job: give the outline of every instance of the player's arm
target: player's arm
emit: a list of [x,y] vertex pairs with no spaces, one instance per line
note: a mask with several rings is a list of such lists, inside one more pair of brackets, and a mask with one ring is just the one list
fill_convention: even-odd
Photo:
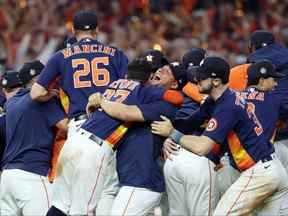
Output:
[[145,120],[143,115],[141,111],[137,106],[133,105],[126,105],[122,103],[114,102],[103,99],[103,100],[100,105],[100,106],[105,112],[106,113],[113,118],[128,122],[144,122]]
[[35,100],[43,102],[48,101],[55,94],[54,90],[49,90],[49,87],[59,74],[60,71],[61,59],[63,59],[63,56],[61,52],[57,52],[54,56],[53,55],[39,76],[38,80],[33,85],[30,92],[30,97],[31,95],[32,100]]
[[68,118],[65,118],[59,121],[55,124],[56,127],[63,132],[67,132],[68,130]]

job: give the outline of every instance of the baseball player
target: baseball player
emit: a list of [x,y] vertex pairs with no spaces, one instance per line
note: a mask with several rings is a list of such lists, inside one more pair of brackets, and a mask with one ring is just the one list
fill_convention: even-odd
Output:
[[[172,160],[166,160],[164,167],[164,174],[169,203],[169,215],[211,215],[217,204],[216,175],[214,169],[216,162],[213,165],[214,157],[209,156],[207,157],[201,157],[183,149],[177,149],[173,151],[178,155],[172,155],[168,157]],[[190,49],[183,57],[183,63],[190,66],[187,73],[193,72],[189,69],[199,64],[204,57],[205,52],[201,49]],[[183,125],[182,123],[183,119],[187,119],[199,106],[199,103],[190,99],[190,102],[177,111],[174,122],[179,122],[179,126]],[[181,131],[190,134],[200,134],[202,130],[191,129],[191,127],[181,127]],[[187,83],[183,90],[191,87],[192,83]]]
[[[113,176],[109,177],[105,182],[104,190],[103,191],[101,195],[101,198],[97,206],[96,213],[96,215],[107,215],[110,213],[113,203],[114,200],[119,190],[119,183],[117,173],[115,172]],[[152,64],[152,78],[156,71],[164,66],[169,64],[167,59],[163,53],[157,50],[148,50],[144,52],[138,57],[145,59]]]
[[[113,169],[114,153],[118,142],[126,132],[128,128],[126,124],[122,124],[123,122],[109,117],[102,111],[96,110],[86,122],[81,127],[76,134],[68,138],[61,152],[58,166],[59,174],[55,179],[52,203],[53,207],[49,211],[47,215],[64,215],[68,214],[75,215],[92,215],[102,191],[105,178],[112,174],[109,168]],[[101,104],[101,108],[106,111],[106,107],[111,103],[108,100],[130,104],[134,104],[138,106],[142,104],[147,104],[152,105],[158,101],[162,101],[167,91],[162,88],[144,86],[144,83],[150,78],[151,68],[149,62],[135,59],[128,66],[128,70],[127,79],[120,79],[110,84],[108,88],[104,93],[105,99]],[[133,116],[140,114],[137,112],[122,112],[120,108],[116,111],[129,116],[121,120],[134,121]],[[90,174],[92,170],[94,175]],[[82,186],[85,181],[85,187]],[[82,145],[78,145],[81,141]]]
[[69,98],[69,107],[68,116],[70,120],[69,125],[69,134],[73,134],[80,125],[86,120],[85,109],[90,94],[97,92],[103,93],[110,83],[120,78],[123,78],[126,72],[128,60],[124,53],[115,47],[104,45],[95,39],[98,32],[97,21],[97,17],[95,13],[90,11],[80,11],[74,16],[73,23],[73,32],[78,42],[66,48],[55,53],[48,62],[37,81],[32,87],[31,92],[31,96],[33,100],[44,101],[50,95],[49,86],[56,77],[60,76],[60,88],[66,93]]
[[[55,126],[64,130],[68,129],[66,116],[59,102],[56,98],[52,98],[43,104],[32,100],[29,93],[29,89],[34,81],[33,79],[41,70],[37,71],[37,62],[33,63],[25,64],[19,73],[20,82],[28,88],[20,89],[17,93],[6,102],[5,111],[6,109],[6,145],[2,161],[1,194],[0,199],[1,211],[1,215],[45,215],[50,205],[51,186],[48,181],[47,176],[50,166],[51,154],[54,135],[53,128]],[[27,128],[27,124],[32,125]]]
[[152,132],[170,137],[177,143],[187,150],[199,155],[204,155],[211,150],[215,142],[222,145],[228,135],[228,153],[233,166],[241,172],[240,176],[222,197],[216,208],[214,215],[246,215],[251,214],[254,209],[264,204],[268,197],[277,192],[284,194],[287,189],[287,184],[284,179],[288,177],[281,163],[274,154],[274,149],[270,142],[265,135],[264,128],[259,123],[258,118],[247,102],[238,94],[227,88],[229,73],[229,64],[224,60],[217,57],[207,57],[198,69],[198,83],[200,92],[209,94],[215,104],[211,113],[211,118],[204,132],[201,136],[196,136],[184,135],[173,128],[171,122],[167,119],[163,122],[154,122],[152,125]]
[[[117,150],[117,172],[119,177],[120,189],[114,201],[109,215],[148,215],[159,203],[161,196],[161,194],[164,190],[164,180],[159,166],[157,161],[160,155],[161,145],[163,141],[160,137],[151,135],[149,124],[133,124],[130,128],[125,137],[121,142]],[[160,115],[165,113],[173,116],[175,109],[164,102],[159,102],[154,104],[140,105],[134,107],[124,106],[120,104],[111,104],[109,108],[104,109],[106,113],[115,118],[122,119],[122,120],[127,119],[127,115],[133,111],[142,113],[143,115],[138,115],[139,120],[151,121],[154,119],[160,119]],[[186,73],[182,66],[178,63],[171,63],[157,71],[150,82],[154,85],[162,85],[168,88],[182,88],[185,83]],[[99,215],[103,215],[100,211]]]

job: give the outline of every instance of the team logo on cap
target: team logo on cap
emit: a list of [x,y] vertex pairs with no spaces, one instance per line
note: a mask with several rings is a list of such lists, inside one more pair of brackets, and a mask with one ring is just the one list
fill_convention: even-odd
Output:
[[154,61],[153,60],[153,57],[155,56],[149,55],[147,57],[146,55],[146,60],[150,62]]
[[31,69],[30,71],[30,75],[33,76],[36,74],[36,70],[35,69]]
[[189,63],[189,67],[192,66],[194,66],[194,64],[195,63],[191,62]]
[[173,62],[171,63],[174,67],[179,66],[179,62]]
[[90,27],[91,26],[87,25],[83,27],[86,29],[89,29]]
[[267,73],[267,69],[265,67],[261,67],[260,70],[261,75],[262,74],[266,74]]
[[216,119],[215,118],[211,118],[208,123],[206,129],[206,131],[213,131],[217,128],[218,124]]
[[6,86],[8,82],[7,79],[3,79],[2,81],[2,85],[5,86]]

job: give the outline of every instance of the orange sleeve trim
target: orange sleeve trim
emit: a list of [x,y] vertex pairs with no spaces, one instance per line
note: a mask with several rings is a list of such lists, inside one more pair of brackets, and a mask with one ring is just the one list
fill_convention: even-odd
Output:
[[164,92],[163,99],[166,101],[176,106],[181,106],[183,104],[184,100],[184,98],[181,92],[174,90],[167,90]]
[[190,82],[189,82],[184,86],[183,91],[184,93],[192,99],[199,103],[200,103],[205,99],[206,95],[199,93],[198,87],[194,84],[193,84]]

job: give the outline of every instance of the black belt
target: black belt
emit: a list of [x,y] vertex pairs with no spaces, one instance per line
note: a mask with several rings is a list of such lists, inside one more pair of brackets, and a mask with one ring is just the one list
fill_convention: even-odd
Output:
[[103,140],[102,139],[98,137],[93,134],[92,133],[89,137],[89,139],[95,142],[101,146],[103,142]]
[[74,117],[74,121],[84,120],[88,119],[88,118],[87,114],[83,114],[81,115],[80,115],[76,117]]

